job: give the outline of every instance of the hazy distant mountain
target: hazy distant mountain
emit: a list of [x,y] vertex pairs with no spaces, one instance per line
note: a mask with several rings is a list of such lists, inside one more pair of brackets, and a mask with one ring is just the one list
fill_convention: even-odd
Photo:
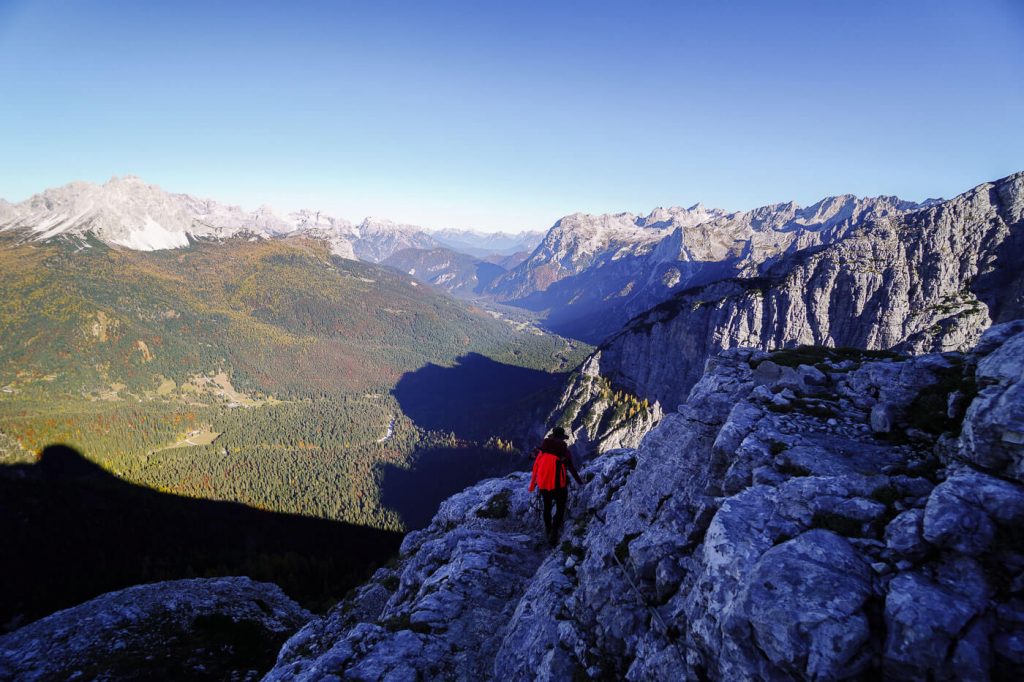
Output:
[[185,194],[169,193],[136,177],[129,176],[122,178],[116,177],[101,185],[78,182],[46,190],[18,204],[0,203],[0,231],[17,231],[33,242],[58,237],[81,238],[90,232],[103,243],[144,251],[185,247],[194,239],[221,239],[241,234],[262,238],[302,235],[327,240],[336,256],[378,262],[403,247],[432,248],[440,245],[421,228],[368,217],[360,225],[313,210],[301,210],[283,216],[266,205],[252,211]]
[[864,198],[844,195],[827,198],[805,209],[791,203],[770,205],[749,211],[733,212],[701,206],[660,208],[643,217],[629,213],[604,215],[572,214],[556,222],[528,259],[493,282],[488,292],[500,300],[547,313],[547,326],[564,334],[597,341],[620,328],[625,321],[686,288],[739,274],[774,258],[834,240],[852,226],[869,219],[899,214],[923,206],[893,197]]
[[398,269],[422,281],[457,295],[472,296],[480,293],[496,277],[504,273],[506,269],[497,264],[446,248],[423,249],[419,248],[410,248],[395,252],[380,263]]
[[504,270],[510,270],[518,266],[527,260],[531,256],[531,251],[518,251],[509,255],[494,254],[490,256],[483,258],[484,261],[500,266]]
[[543,231],[525,231],[513,234],[502,232],[484,233],[467,230],[446,229],[431,232],[432,236],[440,243],[454,250],[482,258],[494,255],[509,256],[522,251],[532,252],[546,235]]
[[421,228],[413,225],[397,224],[389,220],[376,218],[366,218],[354,232],[353,245],[357,258],[371,262],[381,262],[397,251],[412,248],[430,249],[440,246],[438,242]]

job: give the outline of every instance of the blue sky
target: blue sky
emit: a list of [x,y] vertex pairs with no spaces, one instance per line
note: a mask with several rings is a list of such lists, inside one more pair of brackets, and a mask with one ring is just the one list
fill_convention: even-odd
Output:
[[698,203],[737,210],[789,199],[805,204],[832,193],[895,194],[911,199],[953,194],[1024,168],[1024,3],[1016,0],[804,2],[331,2],[157,3],[0,1],[0,196],[12,201],[75,179],[102,182],[113,175],[135,174],[164,187],[252,207],[266,202],[281,210],[312,207],[355,220],[371,214],[436,227],[543,229],[566,212],[646,211],[656,206]]

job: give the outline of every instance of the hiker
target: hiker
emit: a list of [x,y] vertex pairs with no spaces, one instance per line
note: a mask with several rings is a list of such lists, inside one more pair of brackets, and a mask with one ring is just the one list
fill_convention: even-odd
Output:
[[[568,471],[581,487],[583,483],[574,465],[571,453],[566,442],[568,437],[564,429],[556,426],[539,446],[533,469],[529,491],[533,492],[535,488],[539,488],[543,504],[543,516],[546,534],[549,543],[552,547],[556,545],[564,519],[568,490]],[[554,520],[550,515],[555,504]]]

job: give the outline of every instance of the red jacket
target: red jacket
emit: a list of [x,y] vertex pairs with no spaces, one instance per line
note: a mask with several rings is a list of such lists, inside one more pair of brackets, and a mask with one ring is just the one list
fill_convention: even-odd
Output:
[[531,492],[536,488],[549,491],[563,489],[568,487],[568,472],[572,474],[577,483],[583,484],[572,461],[571,455],[564,441],[547,437],[541,445],[533,466],[531,482],[529,488]]

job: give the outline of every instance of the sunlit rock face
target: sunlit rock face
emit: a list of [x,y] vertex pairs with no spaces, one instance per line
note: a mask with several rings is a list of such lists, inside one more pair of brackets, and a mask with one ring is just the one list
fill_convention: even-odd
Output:
[[382,678],[503,679],[831,679],[886,676],[892,679],[1017,679],[1024,671],[1024,546],[1018,530],[1024,519],[1024,485],[1013,469],[1022,454],[1018,440],[1024,325],[996,325],[981,338],[976,351],[902,356],[803,348],[771,354],[752,349],[732,349],[713,357],[685,400],[634,448],[605,452],[582,469],[586,485],[575,491],[561,545],[550,551],[541,541],[541,526],[525,473],[487,481],[448,500],[429,527],[408,537],[396,566],[380,570],[356,595],[305,627],[286,644],[268,679]]
[[727,279],[683,292],[637,317],[599,348],[599,374],[612,386],[670,410],[683,401],[704,370],[706,360],[727,348],[750,347],[768,350],[804,344],[922,353],[972,348],[988,325],[1024,317],[1024,172],[993,183],[987,183],[953,199],[917,211],[876,220],[852,229],[829,245],[784,257],[758,271],[755,276]]

